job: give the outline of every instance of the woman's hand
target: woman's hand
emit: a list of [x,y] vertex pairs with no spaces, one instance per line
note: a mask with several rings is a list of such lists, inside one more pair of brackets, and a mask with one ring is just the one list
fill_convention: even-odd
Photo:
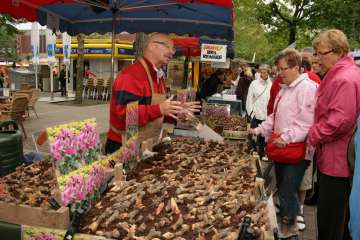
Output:
[[287,145],[285,141],[280,137],[272,140],[275,145],[280,148],[283,148]]

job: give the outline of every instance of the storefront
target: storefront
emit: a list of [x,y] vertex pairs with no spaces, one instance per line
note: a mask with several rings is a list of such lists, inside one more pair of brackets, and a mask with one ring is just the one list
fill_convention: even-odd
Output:
[[[95,74],[97,78],[108,79],[111,74],[111,55],[112,51],[111,46],[111,39],[85,39],[84,44],[84,65],[89,67],[90,71]],[[121,41],[117,40],[115,44],[115,56],[116,62],[114,71],[116,72],[120,71],[124,67],[129,64],[131,64],[134,58],[133,51],[133,41]],[[75,84],[73,79],[76,79],[76,68],[78,53],[78,44],[76,39],[73,39],[71,45],[71,54],[70,77],[70,84],[75,90]],[[63,59],[63,54],[62,41],[61,39],[57,41],[55,52],[55,56],[60,59]]]

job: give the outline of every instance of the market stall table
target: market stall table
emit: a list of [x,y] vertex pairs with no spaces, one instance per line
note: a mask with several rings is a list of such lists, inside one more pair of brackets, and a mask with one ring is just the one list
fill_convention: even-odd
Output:
[[231,108],[231,110],[234,112],[238,112],[241,116],[242,110],[241,100],[235,99],[237,100],[232,100],[224,99],[223,96],[219,97],[212,96],[207,99],[208,104],[209,103],[215,103],[226,104],[230,104]]

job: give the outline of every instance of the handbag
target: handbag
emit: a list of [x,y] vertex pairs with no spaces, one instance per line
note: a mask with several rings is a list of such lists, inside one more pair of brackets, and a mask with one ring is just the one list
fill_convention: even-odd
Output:
[[277,163],[288,164],[295,164],[299,163],[304,160],[306,151],[306,142],[289,143],[284,147],[283,148],[277,147],[273,140],[280,137],[280,134],[276,134],[274,133],[275,123],[275,118],[278,104],[281,100],[281,96],[280,95],[279,99],[276,104],[274,111],[274,119],[273,132],[270,137],[267,143],[266,147],[266,151],[268,158],[272,159],[273,161]]

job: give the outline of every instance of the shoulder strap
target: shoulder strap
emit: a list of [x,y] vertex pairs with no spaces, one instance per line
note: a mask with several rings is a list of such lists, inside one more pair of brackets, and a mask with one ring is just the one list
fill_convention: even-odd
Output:
[[273,121],[273,127],[272,131],[274,131],[275,127],[275,122],[276,114],[278,107],[278,105],[280,101],[282,96],[280,95],[280,91],[278,94],[279,94],[278,102],[277,100],[274,107],[273,116],[274,114]]
[[152,75],[151,77],[150,71],[147,64],[143,58],[142,57],[138,59],[138,60],[143,67],[147,75],[147,79],[150,85],[152,95],[154,95],[154,91],[153,82]]

